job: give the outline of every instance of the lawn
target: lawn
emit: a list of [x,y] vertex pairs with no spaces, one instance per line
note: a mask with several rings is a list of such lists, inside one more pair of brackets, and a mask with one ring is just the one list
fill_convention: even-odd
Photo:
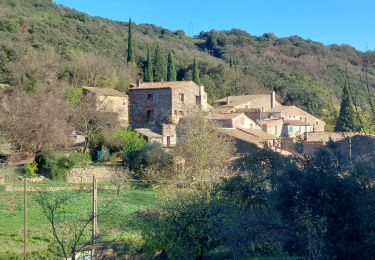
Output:
[[[98,220],[98,228],[100,232],[105,233],[105,239],[110,240],[121,241],[119,251],[125,252],[135,252],[141,249],[143,242],[141,231],[144,226],[143,220],[135,214],[138,210],[154,207],[158,196],[161,196],[162,192],[157,190],[144,188],[123,188],[118,195],[117,190],[100,190],[100,185],[99,183],[98,200],[98,208],[108,204],[111,209],[108,214],[101,216]],[[22,256],[23,248],[23,192],[5,192],[0,189],[0,259],[8,259],[14,255],[15,259]],[[30,252],[39,252],[46,251],[49,245],[54,241],[51,233],[51,228],[40,207],[34,200],[33,196],[34,192],[29,192],[29,209],[28,213],[29,231],[29,244]],[[91,210],[91,191],[51,191],[47,192],[52,196],[68,195],[73,201],[69,204],[68,211],[75,217],[80,217],[85,218]]]

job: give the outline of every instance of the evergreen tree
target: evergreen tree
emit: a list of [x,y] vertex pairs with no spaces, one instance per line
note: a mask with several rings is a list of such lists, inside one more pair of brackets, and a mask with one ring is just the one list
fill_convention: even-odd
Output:
[[200,84],[199,69],[197,64],[196,61],[195,56],[194,58],[193,66],[192,77],[194,82],[198,84]]
[[361,129],[353,108],[353,104],[351,95],[349,89],[349,88],[346,83],[343,90],[343,93],[339,116],[336,122],[335,131],[360,131]]
[[135,60],[133,48],[133,44],[132,31],[131,19],[129,19],[129,23],[128,36],[128,49],[127,62],[134,62]]
[[157,44],[155,51],[153,59],[153,73],[154,81],[161,81],[166,80],[167,76],[167,69],[166,62],[163,50]]
[[145,74],[144,72],[145,77],[145,81],[148,82],[153,82],[153,64],[151,56],[151,54],[149,46],[147,48],[147,60],[145,68]]
[[174,65],[174,61],[172,52],[170,51],[168,55],[167,66],[167,81],[176,81],[176,70]]

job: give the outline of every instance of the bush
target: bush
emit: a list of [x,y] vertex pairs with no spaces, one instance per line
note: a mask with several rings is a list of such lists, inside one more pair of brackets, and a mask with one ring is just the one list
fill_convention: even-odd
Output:
[[119,150],[119,149],[125,152],[131,152],[139,150],[146,144],[146,142],[142,136],[137,132],[134,131],[129,128],[116,127],[114,130],[111,134],[111,136],[106,138],[106,142],[111,149],[114,150]]
[[22,176],[26,176],[27,178],[31,178],[36,176],[36,173],[38,169],[38,164],[35,162],[31,162],[33,163],[27,163],[20,169],[20,173]]
[[88,154],[84,154],[76,152],[69,154],[60,153],[56,152],[43,152],[37,156],[36,161],[40,167],[39,168],[39,172],[50,177],[51,179],[56,180],[66,180],[66,172],[71,169],[75,167],[86,167],[90,160],[90,156]]

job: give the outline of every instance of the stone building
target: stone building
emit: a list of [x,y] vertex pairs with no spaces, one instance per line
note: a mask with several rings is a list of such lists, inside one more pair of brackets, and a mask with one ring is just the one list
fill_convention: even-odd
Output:
[[195,111],[200,109],[205,110],[207,109],[207,96],[203,86],[198,85],[192,81],[172,81],[170,82],[153,82],[141,83],[139,82],[130,88],[130,120],[132,128],[149,128],[155,131],[161,131],[161,125],[164,123],[177,124],[179,119],[192,111]]
[[175,125],[177,124],[180,118],[185,116],[194,111],[205,110],[208,108],[207,99],[207,94],[204,90],[204,86],[201,86],[192,81],[172,81],[168,82],[151,82],[143,83],[139,82],[131,86],[129,95],[130,105],[130,123],[133,128],[148,129],[148,134],[153,136],[160,135],[162,146],[169,147],[174,146],[177,142]]
[[95,98],[96,108],[101,111],[105,112],[109,112],[118,114],[118,120],[120,125],[125,127],[129,126],[129,117],[128,110],[129,112],[128,106],[129,107],[128,97],[126,94],[116,90],[107,88],[89,87],[84,87],[84,94],[93,96]]
[[213,106],[232,109],[234,111],[245,111],[249,109],[258,109],[262,112],[276,107],[281,105],[276,99],[276,95],[274,91],[273,92],[266,94],[249,95],[229,96],[215,101]]

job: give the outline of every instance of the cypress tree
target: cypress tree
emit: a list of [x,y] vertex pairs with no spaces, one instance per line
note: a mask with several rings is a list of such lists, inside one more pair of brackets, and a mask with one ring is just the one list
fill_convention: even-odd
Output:
[[343,90],[342,100],[340,108],[339,116],[336,122],[335,129],[335,131],[359,131],[362,129],[361,128],[354,112],[352,98],[348,87],[346,83]]
[[176,70],[174,65],[174,61],[172,52],[170,51],[168,55],[167,66],[167,81],[176,81]]
[[133,49],[133,45],[132,30],[131,19],[129,19],[129,23],[128,36],[128,49],[127,62],[134,62],[135,60]]
[[161,81],[166,80],[167,72],[166,59],[165,61],[164,53],[159,46],[160,45],[157,45],[155,51],[153,59],[153,75],[154,81]]
[[195,57],[194,58],[193,66],[192,77],[194,82],[198,84],[200,84],[199,71],[198,65],[197,65]]
[[147,46],[147,60],[145,70],[145,81],[148,82],[153,82],[153,64],[151,56],[151,54],[149,46]]

